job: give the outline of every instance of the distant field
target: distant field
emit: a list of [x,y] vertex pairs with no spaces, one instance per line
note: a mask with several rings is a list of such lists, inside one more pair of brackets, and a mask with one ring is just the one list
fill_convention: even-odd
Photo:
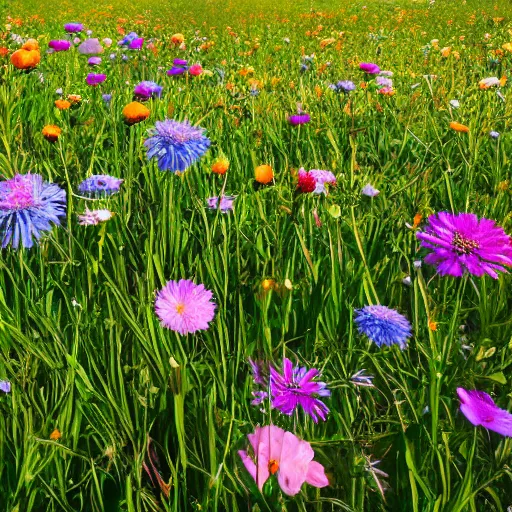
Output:
[[[18,0],[0,3],[0,238],[5,246],[0,253],[0,512],[84,511],[301,511],[505,512],[512,504],[512,399],[511,388],[512,344],[510,255],[511,211],[512,3],[503,1],[217,1],[123,2]],[[204,286],[212,295],[173,295],[166,314],[154,306],[167,282],[185,279]],[[36,38],[41,62],[25,71],[14,67],[12,54]],[[273,425],[288,432],[287,438],[258,439],[245,467],[242,460],[255,428]],[[167,119],[199,125],[204,134],[188,127],[154,142],[155,123]],[[97,198],[82,182],[98,175],[125,180]],[[457,225],[435,220],[438,212],[471,213],[497,223],[476,226],[465,215]],[[25,185],[29,172],[56,186],[45,195]],[[143,81],[154,82],[159,92],[148,98],[136,88]],[[102,48],[86,55],[78,49],[90,37]],[[67,36],[64,23],[81,22],[84,30]],[[42,234],[28,249],[23,230]],[[58,40],[68,51],[48,52],[50,41]],[[254,454],[261,469],[252,478],[248,469]],[[139,49],[130,49],[133,31],[144,40]],[[311,368],[319,371],[309,383],[300,381]],[[306,370],[284,371],[285,359]],[[381,319],[369,305],[388,306]],[[187,170],[175,173],[179,157]]]

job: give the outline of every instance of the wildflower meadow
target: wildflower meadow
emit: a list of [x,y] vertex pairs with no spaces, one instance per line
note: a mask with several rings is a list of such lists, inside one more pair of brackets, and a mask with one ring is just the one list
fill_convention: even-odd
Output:
[[504,0],[271,0],[136,2],[8,0],[0,8],[0,512],[300,511],[508,512],[512,511],[512,207],[512,4]]

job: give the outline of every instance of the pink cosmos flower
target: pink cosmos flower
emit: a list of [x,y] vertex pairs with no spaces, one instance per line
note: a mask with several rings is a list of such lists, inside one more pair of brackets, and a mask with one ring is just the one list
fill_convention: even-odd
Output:
[[216,304],[211,300],[212,296],[212,292],[206,289],[203,284],[197,285],[190,280],[181,279],[180,281],[169,281],[163,289],[158,292],[155,304],[155,311],[163,326],[184,335],[190,333],[194,333],[199,330],[207,330],[209,327],[209,322],[213,320]]
[[285,494],[293,496],[300,492],[302,485],[306,482],[316,487],[321,488],[329,485],[324,468],[320,463],[313,461],[314,452],[309,443],[298,438],[293,434],[273,425],[262,427],[256,427],[254,433],[247,435],[255,457],[250,457],[246,450],[240,450],[238,453],[245,467],[257,484],[261,492],[265,483],[271,475],[277,474],[278,483]]
[[481,425],[504,436],[512,437],[512,414],[504,409],[499,408],[488,394],[482,391],[474,390],[469,391],[462,388],[457,388],[457,393],[461,403],[460,410],[464,415],[473,425],[477,426]]

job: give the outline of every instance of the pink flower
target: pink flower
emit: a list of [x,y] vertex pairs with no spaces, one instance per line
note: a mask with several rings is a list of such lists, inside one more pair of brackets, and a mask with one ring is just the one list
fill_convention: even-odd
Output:
[[247,435],[253,449],[254,457],[250,457],[245,449],[238,452],[244,465],[261,490],[269,477],[277,473],[278,482],[283,492],[291,497],[299,493],[304,482],[319,488],[329,485],[323,466],[317,462],[313,461],[314,452],[309,443],[298,438],[293,434],[273,425],[256,428],[253,434]]
[[190,74],[194,76],[198,76],[202,74],[203,70],[201,65],[199,64],[195,64],[191,66],[190,67],[188,71],[189,73]]
[[212,292],[206,289],[203,284],[197,285],[189,280],[182,279],[179,281],[169,281],[163,289],[158,292],[155,304],[155,311],[161,322],[161,325],[183,335],[190,333],[194,333],[199,330],[207,330],[209,327],[209,322],[213,320],[216,304],[211,300],[212,296]]

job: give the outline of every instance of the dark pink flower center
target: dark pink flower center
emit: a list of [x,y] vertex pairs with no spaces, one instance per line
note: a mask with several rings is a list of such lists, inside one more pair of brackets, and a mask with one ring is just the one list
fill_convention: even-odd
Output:
[[479,242],[462,236],[459,232],[455,231],[453,235],[452,242],[452,247],[460,254],[471,254],[474,250],[479,248],[480,246]]
[[33,187],[31,181],[23,180],[16,180],[11,184],[9,192],[0,203],[0,208],[5,209],[14,209],[19,210],[28,208],[34,206]]

